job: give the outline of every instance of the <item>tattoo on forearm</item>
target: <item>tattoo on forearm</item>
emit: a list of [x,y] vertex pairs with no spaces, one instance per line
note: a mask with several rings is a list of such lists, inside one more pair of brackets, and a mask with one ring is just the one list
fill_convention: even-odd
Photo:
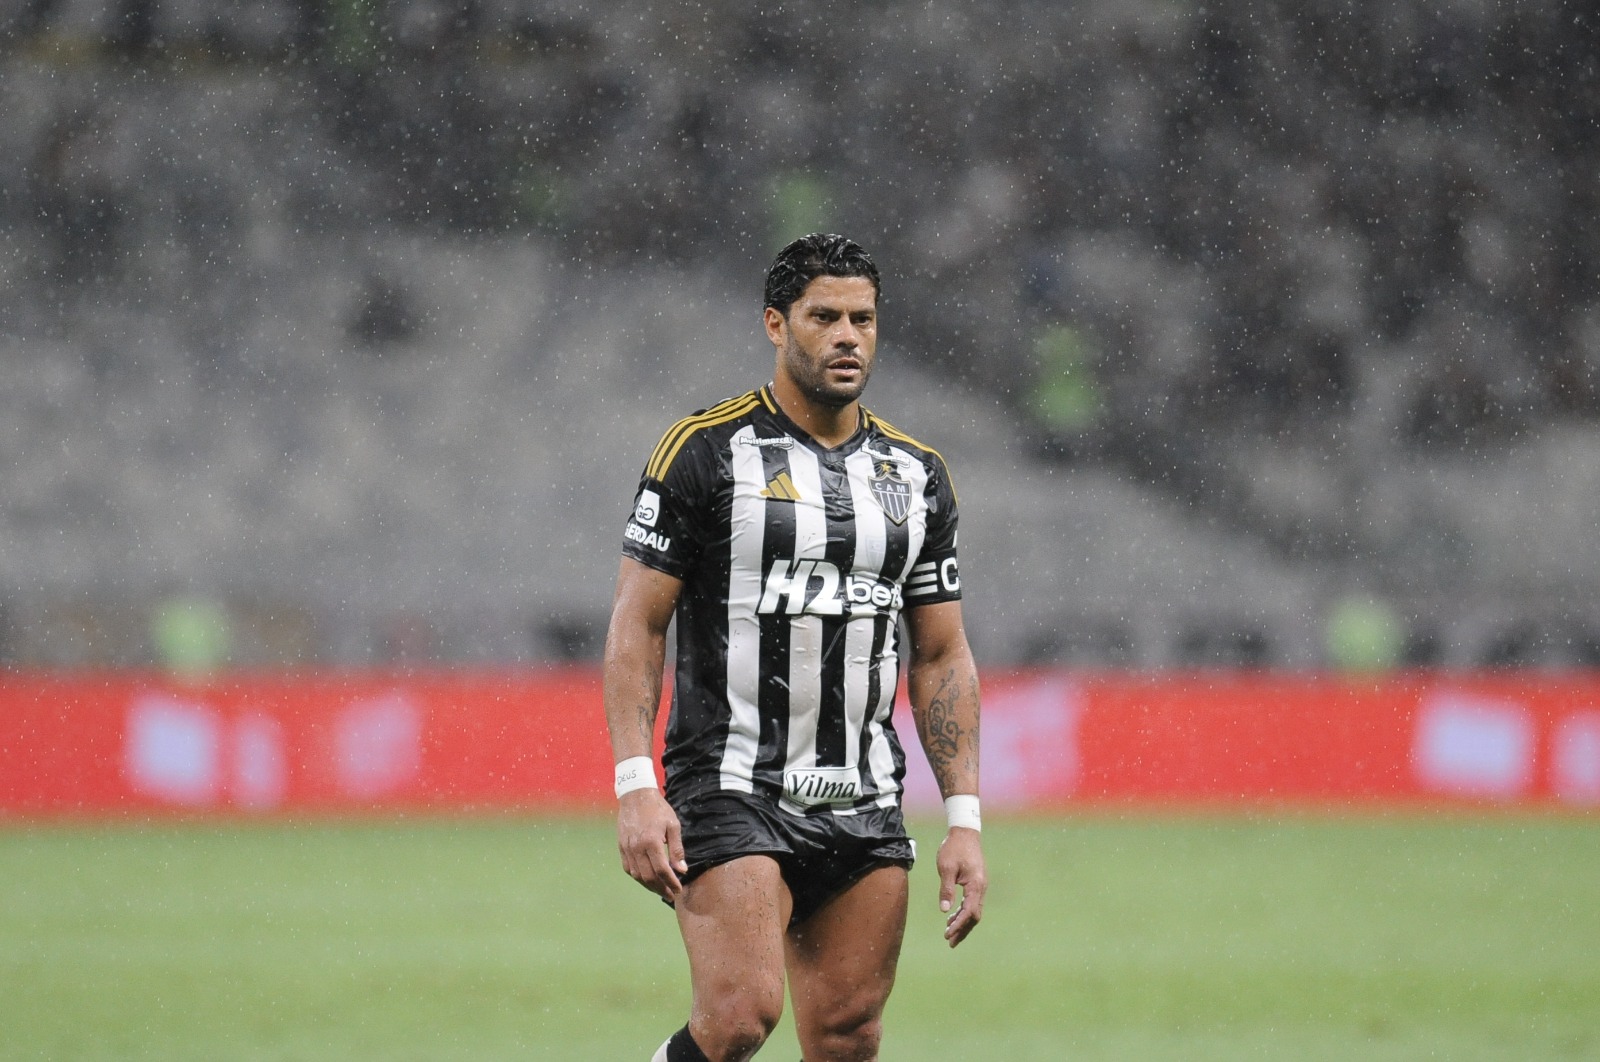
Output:
[[654,712],[647,706],[641,705],[636,708],[636,717],[635,721],[638,734],[648,743],[653,739]]
[[961,733],[959,725],[950,715],[950,710],[953,706],[955,690],[953,680],[953,673],[948,673],[940,681],[924,713],[924,740],[929,758],[937,771],[940,765],[948,764],[957,753]]
[[958,709],[962,701],[970,697],[975,704],[977,693],[975,681],[965,691],[959,683],[956,671],[952,669],[941,677],[922,715],[921,735],[927,757],[942,791],[947,792],[956,783],[961,772],[976,773],[978,753],[978,730],[964,724]]

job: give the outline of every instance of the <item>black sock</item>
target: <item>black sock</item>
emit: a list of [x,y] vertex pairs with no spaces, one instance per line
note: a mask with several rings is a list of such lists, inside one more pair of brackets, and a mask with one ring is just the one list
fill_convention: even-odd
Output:
[[692,1037],[687,1025],[671,1036],[667,1046],[667,1062],[710,1062],[707,1057]]

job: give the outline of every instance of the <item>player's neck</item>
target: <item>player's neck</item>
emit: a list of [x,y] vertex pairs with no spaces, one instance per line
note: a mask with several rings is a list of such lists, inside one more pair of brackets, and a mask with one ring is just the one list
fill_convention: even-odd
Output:
[[830,449],[839,446],[851,438],[860,426],[860,408],[858,400],[841,407],[824,406],[809,399],[786,376],[779,374],[771,386],[773,397],[782,411],[820,445]]

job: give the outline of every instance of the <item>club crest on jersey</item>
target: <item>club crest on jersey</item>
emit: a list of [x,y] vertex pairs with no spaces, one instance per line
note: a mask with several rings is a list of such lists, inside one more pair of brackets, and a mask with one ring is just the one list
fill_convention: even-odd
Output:
[[869,482],[874,498],[892,521],[897,525],[905,523],[910,511],[912,489],[910,484],[900,473],[895,460],[879,458],[874,463],[874,470]]

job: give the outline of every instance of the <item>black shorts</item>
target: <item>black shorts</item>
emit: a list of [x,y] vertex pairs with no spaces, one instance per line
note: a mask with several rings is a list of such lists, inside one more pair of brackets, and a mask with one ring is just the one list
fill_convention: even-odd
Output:
[[772,801],[738,792],[714,792],[689,799],[677,810],[689,870],[682,878],[686,883],[710,868],[747,855],[769,855],[775,859],[794,902],[789,926],[796,926],[872,870],[891,865],[911,868],[915,858],[914,842],[907,836],[900,808],[870,808],[849,816],[824,812],[798,816],[782,810]]

